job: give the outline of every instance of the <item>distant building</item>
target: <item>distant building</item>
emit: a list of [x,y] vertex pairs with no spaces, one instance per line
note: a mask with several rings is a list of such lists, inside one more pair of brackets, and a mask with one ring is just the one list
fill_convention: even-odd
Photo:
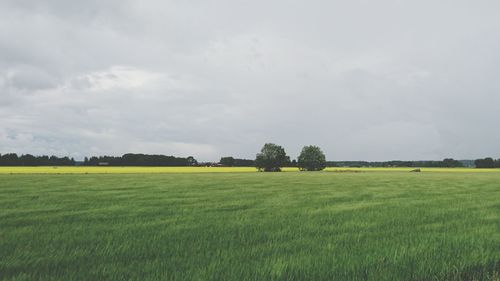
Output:
[[109,162],[100,162],[99,161],[98,166],[109,166]]

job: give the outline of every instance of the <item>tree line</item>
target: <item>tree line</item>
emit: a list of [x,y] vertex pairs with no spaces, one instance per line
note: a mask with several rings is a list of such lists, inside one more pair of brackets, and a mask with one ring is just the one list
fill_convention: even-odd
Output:
[[92,166],[210,166],[217,165],[231,167],[249,167],[253,166],[263,171],[279,171],[281,167],[297,167],[302,170],[320,170],[326,167],[455,167],[474,166],[477,168],[500,168],[500,159],[487,158],[474,160],[456,160],[449,158],[439,161],[326,161],[324,154],[318,146],[305,146],[302,150],[297,160],[291,160],[282,147],[278,145],[269,143],[264,145],[260,152],[256,155],[256,159],[245,159],[235,158],[231,156],[222,157],[218,163],[204,163],[198,162],[193,156],[185,157],[180,157],[161,155],[138,154],[128,153],[121,156],[99,156],[85,157],[84,161],[76,161],[72,158],[68,157],[46,156],[36,156],[29,154],[18,155],[14,153],[0,154],[0,166],[73,166],[77,165]]
[[464,163],[461,161],[448,158],[441,161],[401,161],[397,160],[393,161],[376,161],[372,162],[366,161],[328,161],[327,164],[328,167],[418,167],[422,168],[427,167],[446,167],[450,168],[455,167],[465,167]]
[[0,166],[74,166],[77,162],[72,158],[67,157],[47,156],[34,156],[30,154],[26,154],[18,156],[16,153],[9,153],[7,154],[0,154]]
[[86,156],[82,164],[82,165],[87,166],[196,166],[198,163],[194,157],[190,156],[185,158],[181,157],[168,156],[164,155],[159,155],[137,154],[128,153],[121,156],[95,156],[88,158]]
[[475,160],[475,164],[476,168],[500,168],[500,159],[495,160],[489,157],[488,158],[480,159]]
[[[326,161],[326,167],[410,167],[408,168],[415,167],[423,168],[430,167],[472,167],[475,161],[473,160],[456,160],[449,158],[441,161],[402,161],[398,160],[390,161]],[[247,159],[239,159],[231,157],[222,157],[218,163],[223,166],[232,167],[242,167],[255,166],[255,160]],[[294,159],[285,163],[283,167],[298,167],[297,160]]]
[[84,162],[76,162],[73,158],[52,156],[34,156],[30,154],[26,154],[18,156],[16,153],[10,153],[6,154],[0,154],[0,166],[73,166],[77,165],[90,166],[194,166],[198,164],[197,160],[190,156],[186,158],[162,155],[133,154],[129,153],[122,156],[99,156],[85,157]]
[[255,161],[250,159],[242,159],[234,158],[230,156],[231,157],[222,157],[219,162],[220,165],[231,167],[243,167],[254,166]]
[[[326,161],[325,156],[321,149],[316,146],[304,146],[297,160],[290,161],[290,157],[286,155],[284,148],[278,145],[271,143],[266,143],[258,154],[253,162],[255,167],[261,171],[266,171],[271,172],[276,171],[280,171],[282,167],[297,167],[301,170],[306,171],[315,171],[322,170],[326,167],[420,167],[431,167],[456,168],[460,167],[471,166],[472,160],[464,160],[460,161],[451,158],[447,158],[441,161],[380,161],[376,162],[362,161]],[[473,162],[477,168],[500,168],[500,160],[494,160],[490,157],[485,159],[479,159]],[[222,157],[220,163],[229,166],[233,166],[234,161],[234,157]]]

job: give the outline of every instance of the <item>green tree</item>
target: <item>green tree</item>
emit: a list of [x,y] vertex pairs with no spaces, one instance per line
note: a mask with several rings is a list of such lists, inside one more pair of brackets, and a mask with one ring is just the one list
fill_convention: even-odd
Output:
[[300,170],[305,171],[318,171],[323,170],[326,166],[326,162],[325,155],[319,147],[311,145],[312,146],[304,146],[298,158],[298,162],[297,163]]
[[475,162],[476,168],[494,168],[495,166],[495,161],[490,157],[483,159],[477,159]]
[[447,158],[442,161],[442,165],[445,167],[463,167],[463,164],[459,161],[455,160],[451,158]]
[[281,168],[289,162],[289,158],[286,154],[284,148],[278,145],[271,143],[266,143],[262,148],[260,153],[256,154],[255,166],[259,171],[272,172],[277,172],[281,171]]
[[235,163],[235,159],[232,157],[222,157],[219,162],[219,164],[226,166],[233,167]]
[[188,167],[189,166],[196,166],[198,163],[196,159],[192,156],[188,156],[186,159]]

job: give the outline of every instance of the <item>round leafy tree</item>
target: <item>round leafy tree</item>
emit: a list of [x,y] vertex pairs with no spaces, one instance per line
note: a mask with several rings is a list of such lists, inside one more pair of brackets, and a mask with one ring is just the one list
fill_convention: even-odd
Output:
[[319,147],[310,145],[312,146],[304,146],[298,158],[298,162],[297,163],[300,170],[305,171],[318,171],[323,170],[326,166],[326,162],[325,155]]
[[272,172],[278,172],[282,170],[280,168],[289,162],[289,158],[286,154],[284,148],[278,145],[271,143],[266,143],[261,150],[261,152],[256,155],[255,166],[259,171]]

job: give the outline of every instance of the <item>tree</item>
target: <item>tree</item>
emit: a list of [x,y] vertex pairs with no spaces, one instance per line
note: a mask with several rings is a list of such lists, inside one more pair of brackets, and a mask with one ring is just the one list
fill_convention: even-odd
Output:
[[490,157],[483,159],[479,159],[475,160],[476,169],[477,168],[494,168],[495,166],[495,161],[491,158]]
[[1,160],[1,165],[4,166],[19,166],[18,159],[19,161],[18,155],[15,153],[10,153],[2,155]]
[[455,160],[451,158],[447,158],[442,161],[442,165],[445,167],[463,167],[463,163],[462,163],[459,161]]
[[254,166],[254,160],[245,159],[241,159],[235,158],[234,161],[234,166],[241,167],[247,167]]
[[266,143],[262,148],[260,153],[256,154],[255,166],[259,171],[272,172],[277,172],[281,171],[280,167],[285,166],[288,160],[289,162],[289,158],[286,154],[284,148],[278,145],[271,143]]
[[188,156],[186,159],[188,167],[189,166],[194,166],[198,165],[198,163],[196,159],[192,156]]
[[233,167],[235,163],[235,159],[232,157],[222,157],[219,162],[219,164],[226,166]]
[[226,156],[228,157],[221,157],[219,164],[226,166],[233,167],[250,167],[255,165],[254,162],[254,160],[245,159],[241,159],[235,158],[231,156]]
[[318,171],[323,170],[326,166],[326,162],[325,155],[319,147],[311,145],[312,146],[304,146],[298,158],[298,162],[297,163],[300,170],[305,171]]

